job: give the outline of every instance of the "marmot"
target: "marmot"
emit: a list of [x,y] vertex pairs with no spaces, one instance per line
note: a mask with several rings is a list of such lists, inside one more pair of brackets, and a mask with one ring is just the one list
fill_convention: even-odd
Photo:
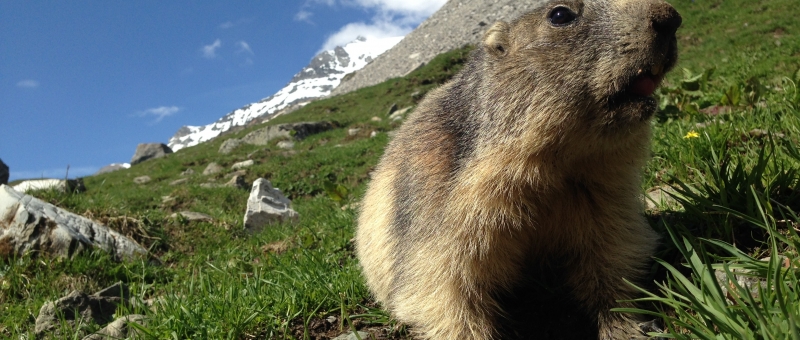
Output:
[[561,0],[549,2],[509,23],[499,22],[491,26],[459,75],[427,95],[387,147],[362,202],[356,235],[356,249],[369,289],[397,320],[408,325],[424,339],[490,339],[529,338],[516,332],[504,305],[537,274],[527,268],[556,261],[565,269],[564,280],[575,300],[590,316],[600,339],[626,339],[639,333],[633,316],[608,310],[631,305],[620,301],[637,297],[637,291],[625,281],[639,281],[659,239],[645,220],[641,198],[641,171],[650,153],[651,119],[657,107],[652,93],[677,60],[676,33],[682,19],[675,9],[661,0]]

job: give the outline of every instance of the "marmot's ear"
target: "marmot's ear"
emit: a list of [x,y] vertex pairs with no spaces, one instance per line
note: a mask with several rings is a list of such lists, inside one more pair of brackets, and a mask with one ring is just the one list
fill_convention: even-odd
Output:
[[509,40],[510,24],[500,21],[490,27],[484,36],[483,43],[484,49],[489,53],[497,57],[502,57],[508,53],[509,45]]

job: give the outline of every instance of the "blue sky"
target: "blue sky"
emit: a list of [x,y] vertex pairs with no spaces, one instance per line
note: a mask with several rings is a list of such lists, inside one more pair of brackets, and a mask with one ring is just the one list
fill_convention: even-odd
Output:
[[296,1],[144,1],[0,1],[0,159],[10,167],[11,178],[63,177],[69,164],[71,177],[89,175],[104,165],[129,161],[139,142],[166,142],[182,125],[205,125],[240,107],[268,96],[280,89],[319,51],[353,40],[358,35],[381,37],[405,34],[441,6],[446,0],[318,0]]

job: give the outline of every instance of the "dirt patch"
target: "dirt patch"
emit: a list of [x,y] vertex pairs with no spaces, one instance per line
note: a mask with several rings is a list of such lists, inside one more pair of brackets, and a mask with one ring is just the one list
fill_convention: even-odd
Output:
[[262,252],[267,253],[273,253],[277,255],[284,253],[288,248],[288,246],[287,242],[283,241],[278,241],[276,242],[270,243],[262,246],[261,248]]

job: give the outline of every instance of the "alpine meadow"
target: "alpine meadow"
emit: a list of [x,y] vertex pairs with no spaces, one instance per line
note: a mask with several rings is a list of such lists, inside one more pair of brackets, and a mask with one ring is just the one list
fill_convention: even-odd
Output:
[[[148,249],[147,256],[120,261],[100,250],[86,250],[66,258],[35,252],[20,256],[0,246],[0,338],[37,338],[34,323],[43,305],[77,290],[92,294],[121,280],[131,291],[114,315],[142,314],[145,320],[127,325],[136,339],[331,339],[344,334],[360,339],[413,339],[413,331],[396,321],[368,294],[352,242],[361,197],[386,144],[404,119],[387,115],[391,108],[413,110],[427,92],[445,82],[461,69],[473,46],[447,52],[403,77],[341,95],[320,99],[288,114],[125,169],[83,178],[85,192],[38,190],[27,194],[110,227]],[[648,206],[644,216],[661,236],[661,242],[637,308],[623,309],[656,320],[648,330],[652,337],[684,339],[800,339],[800,86],[800,9],[797,0],[671,0],[684,21],[677,33],[679,62],[655,94],[659,109],[653,121],[652,157],[645,167],[641,193]],[[297,223],[278,223],[256,231],[244,229],[242,218],[249,197],[246,189],[200,184],[228,182],[230,170],[203,176],[207,164],[214,162],[226,169],[249,158],[255,164],[242,173],[247,184],[263,177],[282,190],[300,216]],[[300,139],[289,136],[261,146],[242,144],[226,155],[217,151],[224,142],[274,124],[327,121],[335,128]],[[62,323],[41,338],[80,339],[104,327],[94,322],[68,323],[69,315],[62,315]],[[558,321],[542,329],[543,337],[566,338],[575,330],[558,328]],[[211,220],[193,221],[178,214],[184,210],[211,215]],[[560,292],[542,281],[542,296]],[[132,179],[146,175],[152,180],[138,185]],[[291,150],[277,146],[288,139],[295,143]],[[179,185],[169,185],[180,178],[188,179]]]

